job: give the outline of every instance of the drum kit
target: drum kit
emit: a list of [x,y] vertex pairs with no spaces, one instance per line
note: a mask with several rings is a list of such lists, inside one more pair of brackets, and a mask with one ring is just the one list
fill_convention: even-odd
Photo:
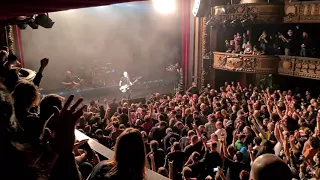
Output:
[[82,82],[84,85],[84,86],[96,88],[97,87],[103,87],[112,85],[117,84],[113,81],[115,74],[116,70],[112,67],[112,63],[106,62],[108,63],[101,64],[98,66],[99,65],[94,65],[84,66],[79,68],[79,75],[75,77],[72,78],[82,80]]

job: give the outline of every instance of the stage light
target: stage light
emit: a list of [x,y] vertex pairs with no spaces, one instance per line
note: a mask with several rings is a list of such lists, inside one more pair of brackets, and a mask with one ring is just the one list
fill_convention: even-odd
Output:
[[197,16],[200,6],[201,0],[195,0],[193,8],[193,15],[196,16]]
[[19,29],[23,30],[27,28],[27,24],[18,24],[17,27],[18,25]]
[[38,29],[39,25],[34,22],[34,19],[31,19],[28,23],[29,26],[33,29]]
[[194,16],[197,17],[203,17],[207,14],[209,9],[208,7],[210,7],[210,3],[209,0],[195,0],[194,2],[193,9],[192,11]]
[[153,0],[153,5],[155,10],[160,13],[165,14],[169,14],[174,12],[175,8],[175,0]]
[[45,28],[52,28],[52,26],[53,26],[55,22],[52,21],[47,14],[40,14],[38,15],[37,15],[35,19],[35,23]]

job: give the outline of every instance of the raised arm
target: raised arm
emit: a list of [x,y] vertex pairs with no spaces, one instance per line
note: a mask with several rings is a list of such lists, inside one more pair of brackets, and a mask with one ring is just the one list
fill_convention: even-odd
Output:
[[38,86],[39,88],[40,84],[42,78],[42,74],[45,68],[48,64],[49,63],[49,59],[47,58],[45,58],[41,60],[40,63],[41,64],[39,69],[34,79],[33,78],[33,83],[37,86]]
[[169,179],[173,179],[173,161],[171,162],[169,162]]
[[266,133],[262,130],[258,124],[257,123],[255,118],[254,123],[254,125],[256,129],[260,134],[261,132],[261,136],[262,135],[264,139],[268,139],[268,137]]
[[60,112],[57,108],[54,109],[55,111],[54,115],[48,120],[53,122],[54,126],[52,128],[54,136],[52,135],[51,146],[56,155],[51,164],[50,172],[48,180],[53,180],[67,179],[72,180],[80,180],[82,179],[77,167],[75,160],[75,157],[73,153],[72,154],[75,140],[75,125],[78,120],[83,113],[83,111],[87,106],[78,107],[84,99],[79,99],[72,107],[71,104],[74,97],[75,96],[71,95],[66,102]]
[[157,172],[156,166],[154,158],[154,154],[152,152],[149,156],[149,157],[151,161],[151,170],[155,172]]

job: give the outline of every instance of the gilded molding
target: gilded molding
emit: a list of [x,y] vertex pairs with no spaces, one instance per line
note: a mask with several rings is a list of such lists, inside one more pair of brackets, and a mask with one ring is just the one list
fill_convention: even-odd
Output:
[[260,23],[271,24],[280,23],[284,20],[283,19],[284,4],[270,3],[252,3],[248,4],[235,4],[222,6],[218,6],[212,7],[212,19],[211,24],[216,25],[214,24],[219,24],[224,23],[227,21],[231,22],[234,21],[238,21],[242,23]]
[[10,25],[8,25],[7,27],[6,25],[7,40],[8,38],[7,42],[8,40],[8,45],[9,53],[15,54],[14,43],[13,31],[13,27]]
[[213,52],[214,60],[213,67],[217,69],[219,69],[238,72],[253,73],[273,73],[277,72],[277,68],[279,61],[279,57],[275,56],[259,55],[251,55],[237,54],[227,53]]
[[320,21],[320,10],[319,12],[320,5],[320,1],[304,1],[302,2],[295,2],[287,3],[285,4],[285,8],[284,10],[285,14],[283,19],[284,23],[319,23]]
[[204,65],[204,58],[207,54],[207,43],[210,43],[207,40],[207,35],[208,37],[207,30],[207,17],[203,17],[202,22],[202,27],[201,38],[202,42],[201,46],[202,50],[201,63],[201,77],[200,81],[201,89],[204,89],[206,87],[205,82],[205,77],[207,73],[205,70]]
[[284,75],[288,75],[298,77],[314,79],[320,80],[320,59],[314,58],[305,57],[287,56],[280,56],[280,60],[279,64],[278,73]]
[[316,79],[320,80],[320,63],[319,59],[302,57],[296,57],[296,64],[294,74],[294,76],[307,78]]
[[297,59],[293,56],[279,56],[280,58],[280,60],[278,68],[278,72],[279,74],[292,76],[294,75],[295,59]]

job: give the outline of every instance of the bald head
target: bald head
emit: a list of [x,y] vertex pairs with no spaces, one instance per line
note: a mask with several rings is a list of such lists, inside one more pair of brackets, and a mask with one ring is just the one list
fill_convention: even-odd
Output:
[[250,174],[250,179],[253,180],[291,180],[292,178],[292,174],[289,167],[288,167],[286,163],[276,156],[272,154],[265,154],[256,158],[252,166]]

